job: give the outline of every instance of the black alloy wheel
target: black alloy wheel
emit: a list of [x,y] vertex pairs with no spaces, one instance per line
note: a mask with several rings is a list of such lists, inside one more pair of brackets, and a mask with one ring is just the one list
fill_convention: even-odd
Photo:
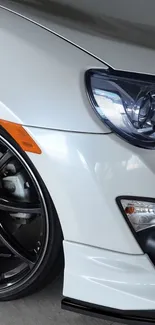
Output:
[[62,247],[62,233],[58,218],[53,204],[46,188],[38,173],[27,156],[7,133],[2,129],[0,129],[0,300],[6,300],[15,299],[31,293],[44,286],[49,280],[53,280],[59,273],[61,269],[63,260]]

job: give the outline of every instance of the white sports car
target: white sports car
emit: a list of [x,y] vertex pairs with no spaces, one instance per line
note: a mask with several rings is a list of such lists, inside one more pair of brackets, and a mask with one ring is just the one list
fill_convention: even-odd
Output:
[[63,0],[59,1],[41,0],[12,1],[0,0],[0,212],[0,300],[15,299],[33,292],[55,278],[64,267],[64,281],[62,307],[73,311],[135,324],[155,324],[155,319],[155,81],[155,42],[154,1],[128,0],[90,0],[80,1]]

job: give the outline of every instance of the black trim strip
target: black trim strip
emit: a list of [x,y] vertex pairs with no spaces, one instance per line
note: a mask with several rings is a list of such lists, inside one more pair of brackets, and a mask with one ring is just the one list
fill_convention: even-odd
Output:
[[93,304],[88,303],[73,299],[67,298],[63,298],[61,304],[62,309],[86,315],[97,318],[99,318],[111,321],[128,324],[134,325],[138,324],[139,325],[144,325],[155,324],[155,310],[140,310],[142,311],[138,310],[131,311],[130,309],[129,311],[116,309],[112,308],[104,307]]

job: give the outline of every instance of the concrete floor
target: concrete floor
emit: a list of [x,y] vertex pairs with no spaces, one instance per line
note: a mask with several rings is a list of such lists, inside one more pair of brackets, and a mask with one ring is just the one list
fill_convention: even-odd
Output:
[[62,290],[62,279],[58,279],[54,286],[48,286],[47,288],[40,292],[24,299],[19,300],[11,302],[0,302],[0,325],[91,325],[109,325],[113,323],[101,320],[79,315],[65,311],[62,311],[60,307],[61,294]]

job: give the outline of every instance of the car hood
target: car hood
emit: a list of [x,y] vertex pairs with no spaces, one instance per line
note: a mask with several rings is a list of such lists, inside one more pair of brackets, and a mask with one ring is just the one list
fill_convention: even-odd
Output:
[[0,0],[0,5],[4,6],[8,8],[57,34],[72,43],[79,47],[113,68],[119,70],[129,71],[147,74],[155,74],[155,25],[154,14],[155,4],[154,0],[129,0],[78,0],[77,2],[72,0],[61,0],[57,1],[47,0],[22,0],[14,1]]

